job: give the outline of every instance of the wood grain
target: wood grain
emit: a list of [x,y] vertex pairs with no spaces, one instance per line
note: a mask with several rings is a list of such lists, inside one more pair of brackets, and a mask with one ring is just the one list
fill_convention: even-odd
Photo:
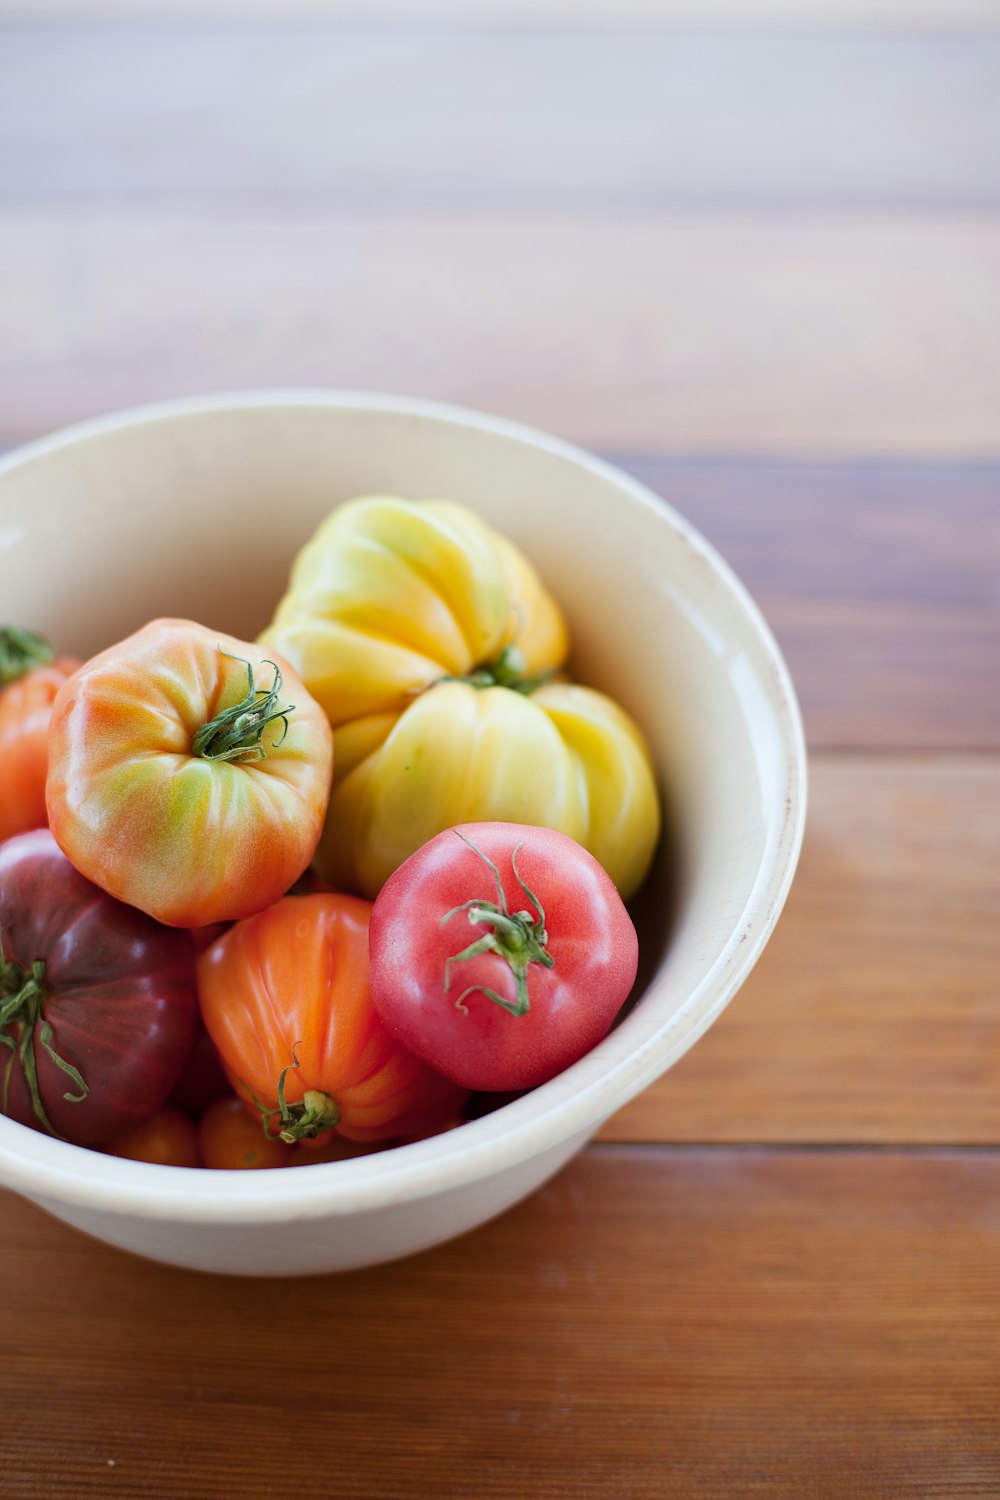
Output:
[[986,464],[816,464],[652,460],[624,454],[620,462],[688,517],[716,544],[757,599],[786,654],[802,705],[811,748],[946,749],[998,749],[1000,739],[1000,467]]
[[986,33],[954,36],[676,30],[669,33],[440,29],[419,32],[243,24],[233,27],[7,28],[0,51],[0,203],[10,206],[194,207],[211,219],[235,212],[383,213],[598,214],[728,213],[995,212],[1000,206],[1000,38]]
[[1000,1487],[1000,1311],[995,1290],[1000,1231],[1000,1158],[996,1155],[596,1148],[523,1206],[463,1240],[395,1267],[295,1284],[224,1281],[155,1267],[86,1241],[15,1199],[4,1202],[4,1263],[17,1267],[17,1292],[5,1306],[3,1493],[7,1500],[75,1500],[112,1495],[169,1500],[303,1492],[355,1497],[532,1500],[741,1500],[787,1494],[799,1500],[994,1499]]
[[686,1059],[606,1126],[605,1138],[526,1204],[464,1239],[400,1265],[293,1284],[208,1279],[127,1258],[3,1196],[0,1265],[6,1278],[0,1476],[2,1500],[216,1500],[299,1492],[357,1500],[778,1500],[994,1500],[1000,1492],[1000,935],[1000,217],[1000,5],[978,0],[0,0],[0,442],[143,400],[215,389],[308,384],[413,391],[514,416],[612,453],[704,529],[758,596],[787,653],[803,700],[813,754],[810,818],[799,875],[775,937],[734,1004]]
[[974,457],[1000,454],[1000,226],[983,220],[940,223],[896,219],[767,224],[750,220],[620,224],[491,219],[211,223],[87,214],[0,216],[0,436],[15,438],[146,399],[227,388],[303,384],[406,391],[497,411],[599,447],[633,451]]
[[758,966],[727,1012],[678,1065],[607,1124],[604,1136],[620,1140],[1000,1143],[1000,761],[996,757],[905,760],[893,757],[883,760],[813,759],[807,831],[800,867],[783,916]]
[[787,658],[803,709],[808,742],[813,751],[983,751],[1000,749],[1000,589],[1000,464],[806,463],[741,460],[659,460],[614,452],[607,456],[648,485],[700,528],[734,568],[760,605]]

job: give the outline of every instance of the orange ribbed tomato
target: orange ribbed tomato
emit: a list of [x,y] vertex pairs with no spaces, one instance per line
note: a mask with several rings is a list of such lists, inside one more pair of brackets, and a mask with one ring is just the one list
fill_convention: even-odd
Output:
[[372,1005],[369,992],[368,929],[371,903],[338,893],[287,897],[266,911],[235,925],[198,960],[198,990],[204,1022],[236,1089],[252,1112],[263,1111],[272,1134],[291,1142],[316,1136],[334,1128],[351,1140],[371,1141],[430,1132],[456,1116],[467,1095],[393,1040]]
[[48,733],[53,701],[65,681],[81,664],[72,657],[55,658],[53,650],[42,638],[9,626],[0,629],[0,840],[47,825],[45,790],[48,761]]
[[311,861],[322,827],[332,775],[332,735],[324,714],[283,658],[187,620],[157,620],[85,664],[58,693],[50,727],[47,803],[51,832],[75,866],[101,888],[169,925],[191,928],[244,917],[277,901]]

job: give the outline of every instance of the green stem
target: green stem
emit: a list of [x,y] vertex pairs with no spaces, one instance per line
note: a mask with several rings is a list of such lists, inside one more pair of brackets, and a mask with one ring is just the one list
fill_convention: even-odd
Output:
[[510,644],[502,648],[495,660],[464,675],[447,676],[437,680],[461,682],[478,689],[500,686],[528,696],[547,683],[556,675],[556,668],[551,668],[534,675],[526,675],[526,665],[524,655],[517,646]]
[[6,685],[20,678],[35,667],[46,665],[54,659],[55,651],[51,644],[42,636],[15,626],[0,627],[0,685]]
[[[240,1081],[261,1114],[264,1133],[268,1139],[280,1139],[290,1145],[304,1139],[312,1139],[323,1133],[336,1127],[340,1119],[340,1112],[334,1098],[318,1090],[307,1090],[300,1102],[288,1104],[285,1097],[285,1080],[288,1072],[300,1066],[296,1050],[302,1043],[296,1042],[292,1049],[292,1062],[283,1069],[279,1076],[277,1087],[278,1107],[268,1109],[244,1081]],[[271,1121],[276,1114],[279,1118],[280,1128],[272,1132]]]
[[11,1054],[4,1072],[3,1095],[3,1113],[7,1113],[11,1075],[15,1061],[20,1064],[36,1118],[48,1133],[56,1135],[42,1102],[37,1072],[35,1037],[48,1057],[76,1085],[77,1093],[64,1092],[63,1100],[73,1103],[83,1102],[90,1091],[80,1072],[56,1051],[53,1045],[51,1025],[43,1015],[45,964],[40,960],[33,961],[29,972],[13,961],[5,961],[0,941],[0,1045],[7,1047]]
[[454,831],[492,871],[498,892],[498,903],[473,898],[447,912],[441,919],[442,926],[460,912],[465,912],[471,926],[488,926],[491,930],[445,961],[444,990],[450,992],[452,965],[470,960],[487,953],[495,954],[507,963],[515,981],[515,999],[512,1003],[490,987],[479,984],[468,986],[455,1001],[457,1008],[467,1013],[466,998],[477,991],[514,1016],[524,1015],[530,1007],[527,985],[527,970],[533,962],[552,969],[554,960],[547,947],[548,935],[545,925],[545,914],[540,902],[521,877],[515,861],[524,843],[517,845],[511,854],[511,868],[515,878],[534,908],[537,916],[526,910],[510,914],[498,867],[478,847],[456,829]]
[[290,1145],[305,1139],[312,1139],[323,1133],[336,1127],[340,1119],[340,1112],[333,1098],[320,1091],[311,1090],[306,1092],[300,1104],[286,1105],[282,1117],[282,1127],[278,1132],[279,1138]]
[[280,719],[284,726],[282,737],[273,743],[280,746],[288,731],[288,716],[294,709],[294,705],[281,705],[279,701],[283,677],[276,663],[266,660],[274,669],[274,677],[270,689],[255,688],[253,668],[248,660],[223,651],[220,646],[220,654],[230,659],[243,662],[247,669],[248,689],[244,698],[231,708],[223,711],[199,729],[193,741],[192,754],[214,761],[254,761],[264,758],[267,752],[263,742],[264,731],[270,723]]

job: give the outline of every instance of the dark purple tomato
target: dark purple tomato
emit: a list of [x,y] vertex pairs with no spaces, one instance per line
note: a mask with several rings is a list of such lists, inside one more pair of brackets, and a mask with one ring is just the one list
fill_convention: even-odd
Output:
[[231,1087],[218,1052],[199,1020],[199,1028],[193,1049],[170,1096],[170,1102],[186,1111],[192,1116],[199,1117],[215,1100],[231,1092]]
[[193,948],[187,932],[166,927],[90,884],[62,853],[48,830],[38,830],[7,840],[0,851],[0,1110],[17,1121],[82,1145],[97,1145],[130,1130],[153,1115],[168,1097],[193,1049],[197,1019]]

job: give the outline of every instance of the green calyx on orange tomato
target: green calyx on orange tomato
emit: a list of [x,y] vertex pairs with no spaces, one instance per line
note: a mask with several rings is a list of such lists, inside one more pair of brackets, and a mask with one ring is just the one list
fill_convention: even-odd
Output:
[[[300,1065],[296,1052],[297,1042],[292,1049],[292,1062],[280,1072],[277,1087],[277,1109],[263,1105],[244,1080],[239,1080],[260,1112],[264,1135],[269,1139],[279,1139],[287,1144],[295,1144],[302,1140],[311,1140],[336,1127],[340,1119],[339,1108],[330,1096],[317,1089],[306,1090],[300,1102],[289,1105],[285,1096],[285,1080],[290,1071],[299,1069]],[[275,1115],[279,1117],[280,1129],[272,1131],[271,1122]]]
[[49,664],[55,658],[55,650],[46,638],[16,626],[2,626],[0,630],[0,686],[17,680],[35,667]]
[[[275,748],[280,746],[288,731],[288,715],[294,711],[294,705],[281,705],[279,701],[283,675],[275,662],[265,659],[265,663],[274,668],[274,677],[270,689],[256,689],[252,663],[241,657],[231,657],[247,666],[248,686],[246,695],[240,702],[220,712],[199,729],[192,744],[192,754],[213,761],[251,761],[265,758],[267,750],[263,742],[264,731],[270,723],[281,720],[284,726],[284,734],[275,742]],[[222,656],[231,656],[220,647]]]

